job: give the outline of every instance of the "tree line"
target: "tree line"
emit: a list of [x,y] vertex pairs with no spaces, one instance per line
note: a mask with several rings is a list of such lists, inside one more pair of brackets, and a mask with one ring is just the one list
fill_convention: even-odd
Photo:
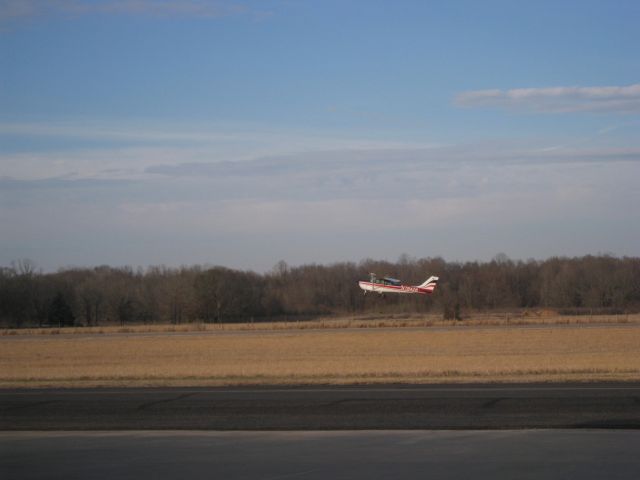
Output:
[[[640,258],[603,255],[541,260],[515,261],[500,253],[490,262],[447,262],[440,257],[415,259],[404,255],[394,262],[367,259],[358,263],[346,262],[323,265],[313,264],[291,267],[281,260],[271,271],[263,274],[220,267],[193,266],[176,268],[160,266],[142,268],[100,266],[91,268],[66,268],[53,273],[43,273],[29,260],[15,261],[8,267],[0,267],[0,325],[7,327],[160,323],[260,321],[312,318],[319,315],[377,313],[441,313],[447,318],[459,318],[462,312],[532,309],[554,309],[562,313],[640,311]],[[433,296],[409,295],[365,296],[357,284],[358,280],[367,280],[370,272],[401,278],[405,284],[420,284],[430,275],[438,275],[441,280]]]

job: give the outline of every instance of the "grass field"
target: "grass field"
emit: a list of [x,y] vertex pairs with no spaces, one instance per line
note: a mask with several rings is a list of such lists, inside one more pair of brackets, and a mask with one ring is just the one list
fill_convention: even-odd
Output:
[[339,328],[329,329],[250,330],[198,332],[183,334],[167,333],[92,335],[27,335],[7,336],[0,338],[0,387],[82,386],[296,384],[338,384],[412,382],[422,383],[484,381],[551,381],[640,380],[640,327],[634,323],[618,325],[585,326],[579,325],[491,328],[383,328],[360,330]]
[[640,324],[640,314],[598,315],[581,315],[563,316],[551,311],[504,313],[475,313],[461,320],[443,320],[441,314],[405,314],[389,315],[375,314],[344,317],[329,317],[312,320],[296,321],[207,324],[200,322],[177,324],[154,324],[119,326],[115,325],[86,327],[0,329],[0,336],[29,335],[92,334],[135,333],[184,332],[248,331],[337,329],[356,328],[364,329],[379,328],[433,327],[548,325],[630,324]]

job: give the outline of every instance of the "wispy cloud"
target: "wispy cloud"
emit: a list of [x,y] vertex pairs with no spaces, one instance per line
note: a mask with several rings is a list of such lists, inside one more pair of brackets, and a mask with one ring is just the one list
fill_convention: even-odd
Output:
[[124,179],[94,179],[90,178],[76,179],[65,177],[54,177],[36,180],[21,180],[6,176],[0,177],[0,192],[9,190],[18,191],[26,191],[36,189],[61,189],[84,188],[88,189],[117,186],[128,186],[132,184],[132,181]]
[[[322,170],[333,171],[341,165],[382,160],[402,161],[414,151],[429,150],[437,145],[316,134],[312,132],[297,132],[210,125],[163,125],[127,123],[117,125],[106,123],[0,123],[0,144],[6,139],[6,150],[0,146],[0,174],[23,180],[39,180],[71,175],[75,179],[83,178],[140,179],[141,177],[160,174],[169,177],[210,177],[273,174]],[[8,146],[18,138],[26,148],[12,149]],[[79,145],[72,149],[59,147],[75,143]]]
[[100,0],[96,1],[80,0],[0,0],[0,23],[15,22],[30,18],[56,14],[71,15],[76,16],[94,14],[133,15],[141,15],[162,17],[185,16],[205,18],[218,18],[236,15],[250,15],[256,17],[268,16],[268,12],[255,10],[245,5],[227,0]]
[[98,124],[73,122],[37,123],[0,122],[0,135],[34,137],[50,137],[80,140],[101,140],[127,142],[174,142],[178,141],[199,142],[213,142],[237,139],[238,134],[215,131],[213,126],[209,128],[200,126],[196,129],[176,126],[155,128],[146,126],[142,126],[131,123],[109,124]]
[[640,83],[626,86],[580,87],[576,86],[569,87],[527,88],[504,90],[496,89],[469,91],[458,94],[455,98],[455,104],[462,107],[499,107],[538,112],[558,113],[575,112],[627,113],[640,113]]
[[218,124],[201,124],[169,123],[155,124],[151,121],[137,122],[133,121],[103,122],[86,121],[26,122],[0,122],[0,136],[42,138],[48,138],[85,141],[110,141],[123,143],[134,142],[163,145],[183,142],[218,145],[222,142],[236,142],[245,146],[256,144],[276,146],[286,146],[287,151],[300,150],[337,149],[342,148],[359,149],[409,147],[423,148],[437,146],[432,143],[383,140],[322,134],[315,132],[297,131],[293,129],[281,130],[248,125]]
[[0,3],[0,21],[4,22],[18,19],[31,17],[37,15],[42,9],[46,2],[39,2],[32,0],[2,0]]
[[[625,238],[637,238],[638,213],[628,206],[638,204],[640,192],[636,184],[640,169],[640,149],[633,137],[623,144],[606,142],[609,126],[589,144],[567,141],[550,148],[551,140],[497,141],[463,145],[432,145],[261,130],[163,125],[120,126],[63,124],[0,124],[0,136],[25,138],[57,148],[0,152],[0,223],[13,226],[10,233],[0,238],[0,263],[26,255],[38,260],[45,257],[54,265],[80,261],[76,252],[88,245],[87,262],[129,261],[145,263],[198,261],[198,257],[254,268],[257,264],[268,268],[279,258],[310,260],[331,261],[337,253],[354,258],[409,252],[452,255],[480,255],[484,247],[490,256],[510,245],[522,245],[521,255],[535,255],[538,238],[547,236],[558,253],[593,251],[617,231],[626,231]],[[576,247],[571,231],[592,228],[602,233],[588,236]],[[59,150],[69,137],[86,139],[83,149]],[[65,246],[59,253],[52,252],[51,230],[56,234],[55,244]],[[558,229],[567,231],[567,243],[560,245]],[[24,254],[26,238],[34,253]],[[94,147],[90,139],[108,139]],[[478,232],[471,248],[469,232]],[[246,252],[256,252],[254,260],[246,257]],[[527,250],[527,238],[535,239]],[[155,255],[147,251],[154,244]]]

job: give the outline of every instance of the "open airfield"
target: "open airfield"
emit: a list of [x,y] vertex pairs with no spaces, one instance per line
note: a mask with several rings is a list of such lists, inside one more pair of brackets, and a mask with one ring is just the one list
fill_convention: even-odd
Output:
[[99,479],[126,478],[325,479],[429,478],[436,479],[501,479],[524,478],[636,479],[640,473],[640,383],[615,384],[427,385],[398,385],[366,387],[317,386],[266,388],[216,387],[190,388],[3,390],[0,394],[1,413],[0,438],[0,477],[5,478],[90,478]]
[[0,475],[4,478],[319,478],[605,478],[636,479],[640,474],[640,329],[636,323],[593,323],[586,324],[407,327],[361,329],[341,328],[161,332],[146,331],[11,335],[0,337]]
[[640,27],[640,0],[605,1],[409,0],[0,0],[0,480],[33,479],[329,479],[640,479]]
[[477,326],[356,328],[210,330],[190,332],[139,332],[42,335],[38,334],[0,336],[0,388],[71,387],[214,386],[234,385],[365,384],[410,383],[609,381],[632,381],[640,379],[640,330],[639,323],[605,324],[597,323],[582,324],[499,326],[487,328]]
[[421,429],[615,428],[622,429],[640,429],[640,383],[619,383],[472,384],[426,385],[409,384],[356,386],[204,387],[41,389],[0,390],[0,429],[6,430],[250,430],[333,430]]
[[509,430],[505,431],[411,431],[305,432],[66,432],[0,432],[0,477],[8,479],[62,478],[67,479],[136,479],[140,478],[191,479],[367,479],[571,479],[590,480],[613,479],[637,479],[640,472],[639,431]]

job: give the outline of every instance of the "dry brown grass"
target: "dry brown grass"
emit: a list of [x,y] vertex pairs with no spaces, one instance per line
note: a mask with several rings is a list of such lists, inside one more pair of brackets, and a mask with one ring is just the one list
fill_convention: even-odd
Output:
[[0,338],[0,387],[154,385],[307,384],[329,383],[334,384],[412,382],[611,380],[640,380],[640,328],[635,324],[584,328],[580,326],[481,329],[467,328],[444,330],[427,329],[305,330],[214,332],[204,334],[98,335],[71,336],[21,335]]
[[44,328],[0,329],[0,336],[33,335],[87,334],[142,333],[206,332],[227,331],[305,330],[357,328],[361,329],[380,328],[476,326],[558,325],[617,324],[640,324],[640,314],[561,316],[552,311],[537,310],[529,312],[507,313],[476,313],[460,321],[450,320],[442,320],[441,314],[417,314],[389,315],[375,314],[346,317],[328,317],[307,321],[207,324],[198,322],[176,325],[158,324],[119,326]]

